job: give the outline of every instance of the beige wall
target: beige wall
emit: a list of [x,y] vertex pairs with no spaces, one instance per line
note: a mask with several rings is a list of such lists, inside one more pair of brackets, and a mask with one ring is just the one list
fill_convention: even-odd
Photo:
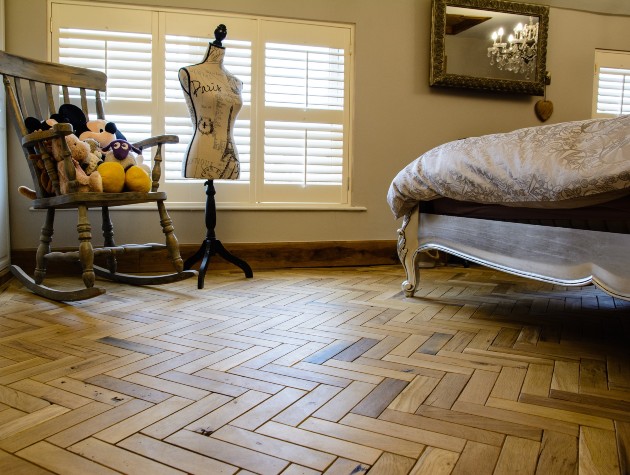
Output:
[[[384,199],[391,180],[402,167],[425,151],[441,143],[463,137],[506,131],[540,124],[534,114],[534,105],[539,97],[490,94],[430,88],[428,84],[430,14],[430,0],[229,0],[151,0],[135,0],[136,4],[222,10],[234,12],[355,23],[356,27],[353,152],[352,157],[352,204],[367,208],[362,212],[316,211],[218,211],[217,235],[224,242],[254,242],[356,240],[395,240],[397,226]],[[547,66],[552,76],[547,99],[554,101],[554,114],[548,123],[589,118],[591,105],[594,48],[630,50],[630,17],[618,17],[551,8]],[[6,45],[9,52],[46,60],[46,0],[6,0]],[[42,218],[41,213],[28,210],[28,202],[16,193],[17,186],[31,180],[14,141],[10,145],[14,153],[9,166],[12,244],[15,249],[35,247]],[[144,211],[116,211],[114,217],[135,225],[117,227],[116,236],[122,240],[157,240],[159,229]],[[172,210],[172,215],[180,244],[200,243],[205,234],[203,211]],[[60,211],[57,226],[75,226],[75,216]],[[108,0],[106,4],[127,3],[122,1]],[[59,246],[73,242],[57,240]],[[95,229],[100,221],[96,215]]]

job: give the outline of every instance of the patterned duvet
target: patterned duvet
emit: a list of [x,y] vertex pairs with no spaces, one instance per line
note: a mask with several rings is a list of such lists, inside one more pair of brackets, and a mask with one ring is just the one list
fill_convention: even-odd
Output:
[[630,193],[630,115],[607,119],[594,119],[519,129],[512,132],[467,138],[443,144],[425,153],[401,170],[391,183],[387,196],[388,203],[395,217],[399,218],[414,208],[418,202],[444,197],[465,201],[513,206],[568,207],[583,206],[581,198],[618,195],[625,190]]

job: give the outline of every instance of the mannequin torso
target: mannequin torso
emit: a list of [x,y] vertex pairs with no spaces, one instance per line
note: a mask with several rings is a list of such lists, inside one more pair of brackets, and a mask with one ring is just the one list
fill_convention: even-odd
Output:
[[233,142],[233,128],[236,117],[242,106],[242,82],[223,67],[225,48],[210,43],[203,62],[179,69],[179,79],[194,127],[193,136],[182,165],[182,175],[187,178],[216,179],[238,179],[240,171],[238,154]]

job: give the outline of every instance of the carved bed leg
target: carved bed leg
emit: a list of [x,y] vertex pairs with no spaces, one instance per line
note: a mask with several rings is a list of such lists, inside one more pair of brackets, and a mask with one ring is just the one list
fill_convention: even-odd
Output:
[[54,227],[55,209],[49,208],[47,211],[45,223],[42,227],[40,237],[40,242],[36,254],[36,265],[34,271],[34,282],[37,284],[41,284],[45,277],[47,269],[45,259],[45,255],[51,252],[50,244],[52,240],[52,236],[54,231]]
[[[401,228],[397,230],[398,236],[397,252],[406,274],[406,280],[402,283],[401,287],[406,297],[413,297],[418,285],[419,278],[417,240],[418,210],[416,208],[404,216]],[[411,229],[411,236],[406,235],[408,228]]]

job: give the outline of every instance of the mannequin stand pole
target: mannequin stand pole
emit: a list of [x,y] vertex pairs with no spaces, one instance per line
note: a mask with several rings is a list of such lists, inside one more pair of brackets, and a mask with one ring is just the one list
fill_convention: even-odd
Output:
[[205,222],[207,230],[206,238],[194,255],[193,255],[184,262],[184,269],[189,270],[196,262],[201,261],[198,277],[198,289],[204,288],[204,280],[210,258],[216,254],[243,270],[246,278],[253,278],[253,273],[251,267],[244,261],[231,254],[216,237],[215,233],[216,219],[216,204],[214,196],[216,193],[212,179],[205,182],[207,199],[206,198],[205,218]]

